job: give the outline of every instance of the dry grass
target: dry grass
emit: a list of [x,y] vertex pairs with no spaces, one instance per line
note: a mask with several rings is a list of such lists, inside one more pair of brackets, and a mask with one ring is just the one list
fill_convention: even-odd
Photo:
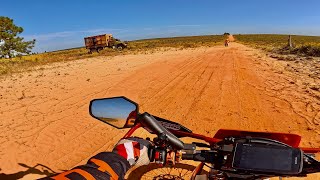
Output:
[[181,37],[165,38],[149,39],[133,41],[129,42],[128,48],[121,51],[116,50],[108,48],[104,49],[98,53],[88,54],[88,50],[84,48],[77,48],[57,51],[25,56],[13,58],[14,59],[0,59],[0,75],[26,71],[31,70],[36,66],[43,65],[51,63],[58,62],[70,61],[99,56],[114,56],[124,54],[151,53],[156,51],[160,49],[169,48],[179,48],[177,49],[192,48],[202,46],[213,46],[222,43],[225,37],[221,35],[209,35],[207,36],[195,36]]
[[130,48],[134,49],[138,49],[142,50],[156,48],[163,47],[184,48],[190,48],[202,46],[213,46],[219,44],[221,44],[225,38],[225,36],[221,35],[208,35],[206,36],[189,36],[185,37],[165,38],[150,39],[140,40],[134,41],[130,43]]
[[283,54],[294,54],[302,56],[320,56],[320,37],[318,36],[302,36],[294,35],[292,36],[292,40],[294,47],[292,48],[288,48],[287,45],[288,39],[288,35],[261,34],[257,35],[258,34],[254,34],[250,35],[235,35],[237,41],[247,45],[254,46],[254,47],[276,53]]

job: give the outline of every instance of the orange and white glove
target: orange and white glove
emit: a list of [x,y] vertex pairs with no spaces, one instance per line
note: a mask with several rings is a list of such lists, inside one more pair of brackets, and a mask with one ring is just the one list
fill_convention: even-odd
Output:
[[147,165],[151,162],[150,161],[148,154],[148,150],[151,144],[150,141],[139,138],[138,138],[130,137],[132,138],[124,139],[120,140],[115,147],[114,146],[113,152],[118,154],[126,159],[132,167],[133,166],[138,167],[143,165]]

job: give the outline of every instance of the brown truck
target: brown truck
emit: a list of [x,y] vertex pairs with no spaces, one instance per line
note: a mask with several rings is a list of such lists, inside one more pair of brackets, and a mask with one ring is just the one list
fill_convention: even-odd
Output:
[[125,42],[123,42],[118,39],[113,38],[112,34],[102,34],[104,35],[99,35],[87,37],[84,38],[86,49],[88,49],[90,54],[91,53],[94,51],[96,51],[98,52],[104,48],[107,47],[121,50],[127,47],[127,43]]

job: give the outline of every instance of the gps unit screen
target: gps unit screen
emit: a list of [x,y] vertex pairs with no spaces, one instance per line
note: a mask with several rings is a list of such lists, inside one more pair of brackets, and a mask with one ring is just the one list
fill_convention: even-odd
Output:
[[245,169],[260,170],[265,170],[288,171],[292,171],[293,155],[292,149],[288,148],[278,147],[268,147],[256,145],[252,146],[253,145],[239,144],[241,145],[238,144],[235,155],[235,161],[234,165],[238,167],[239,168]]

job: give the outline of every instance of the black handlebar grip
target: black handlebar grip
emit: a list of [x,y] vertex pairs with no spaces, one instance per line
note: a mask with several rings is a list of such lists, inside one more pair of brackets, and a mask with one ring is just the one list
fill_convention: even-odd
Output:
[[187,153],[188,154],[182,154],[182,160],[193,160],[194,156],[195,155],[191,154]]
[[182,160],[191,160],[198,161],[202,162],[213,163],[213,162],[215,158],[215,152],[211,151],[201,150],[200,151],[192,152],[194,153],[187,152],[183,154],[182,155]]
[[146,113],[141,114],[139,118],[141,124],[146,128],[150,130],[154,133],[158,135],[162,134],[165,135],[168,141],[176,150],[180,150],[184,148],[184,143],[178,138],[161,125],[153,116],[148,113],[144,112]]

